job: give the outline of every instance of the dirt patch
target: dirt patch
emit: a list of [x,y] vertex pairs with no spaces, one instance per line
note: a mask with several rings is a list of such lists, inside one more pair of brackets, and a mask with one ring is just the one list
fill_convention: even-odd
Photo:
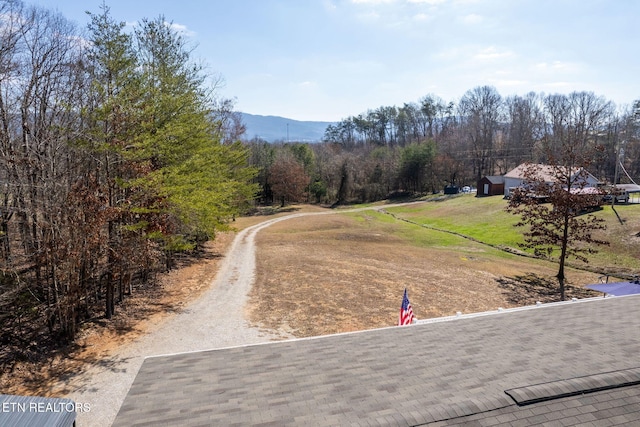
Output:
[[[505,277],[497,279],[500,288],[504,290],[509,302],[519,306],[531,305],[537,302],[545,303],[558,301],[558,283],[556,278],[540,276],[534,273],[523,274],[512,277]],[[579,298],[577,299],[602,296],[602,293],[586,289],[585,288],[568,284],[565,288],[565,299]]]
[[[417,318],[430,318],[452,315],[457,312],[472,313],[558,300],[557,286],[553,280],[555,264],[515,256],[497,259],[485,246],[471,242],[465,245],[463,252],[458,247],[428,248],[414,246],[393,234],[394,224],[375,224],[364,215],[362,222],[340,214],[331,216],[298,218],[276,224],[262,231],[257,238],[257,279],[250,295],[249,315],[253,322],[274,329],[284,328],[299,337],[303,337],[391,326],[396,324],[403,291],[406,286]],[[570,277],[577,283],[584,283],[598,279],[590,273],[572,272]],[[569,285],[567,296],[587,297]]]

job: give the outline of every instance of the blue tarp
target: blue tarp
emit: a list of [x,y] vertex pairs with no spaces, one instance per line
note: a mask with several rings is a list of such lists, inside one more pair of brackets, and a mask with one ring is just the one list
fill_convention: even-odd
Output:
[[586,288],[589,289],[594,290],[615,296],[622,296],[627,295],[640,294],[640,283],[636,281],[637,282],[616,282],[601,284],[587,285]]

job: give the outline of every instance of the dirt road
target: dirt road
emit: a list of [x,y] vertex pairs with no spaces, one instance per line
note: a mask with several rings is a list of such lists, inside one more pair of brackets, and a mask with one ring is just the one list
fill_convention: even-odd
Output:
[[79,375],[65,380],[65,388],[73,391],[66,396],[78,402],[90,405],[90,412],[77,414],[78,425],[101,427],[111,425],[145,357],[155,355],[195,351],[258,343],[287,338],[286,334],[258,329],[249,325],[245,319],[244,308],[254,278],[255,266],[255,236],[258,231],[274,223],[306,214],[294,214],[284,217],[274,218],[245,229],[238,233],[224,259],[214,282],[203,295],[176,315],[167,318],[138,339],[119,348],[116,354],[91,366]]

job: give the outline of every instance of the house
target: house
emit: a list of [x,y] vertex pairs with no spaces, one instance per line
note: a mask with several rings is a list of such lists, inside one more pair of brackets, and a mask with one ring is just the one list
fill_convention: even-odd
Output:
[[424,321],[414,325],[238,347],[151,357],[145,359],[116,417],[113,426],[172,425],[190,426],[201,425],[353,426],[546,425],[640,425],[640,295],[594,298]]
[[477,188],[477,195],[480,196],[504,195],[504,176],[486,176],[478,181]]
[[[535,167],[538,171],[537,176],[547,183],[551,183],[555,182],[554,170],[553,166],[541,164],[524,163],[505,174],[504,177],[504,196],[509,197],[512,190],[525,184],[526,180],[526,172],[528,167]],[[585,181],[580,185],[584,184],[585,187],[598,187],[602,183],[589,172],[584,171],[586,175]],[[574,177],[583,172],[583,168],[575,168],[572,172],[571,176]]]

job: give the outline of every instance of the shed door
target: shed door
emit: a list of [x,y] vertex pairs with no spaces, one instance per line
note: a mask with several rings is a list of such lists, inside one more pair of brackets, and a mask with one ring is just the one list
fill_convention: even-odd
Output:
[[489,193],[489,185],[490,184],[486,183],[484,185],[484,193],[482,194],[488,195]]

